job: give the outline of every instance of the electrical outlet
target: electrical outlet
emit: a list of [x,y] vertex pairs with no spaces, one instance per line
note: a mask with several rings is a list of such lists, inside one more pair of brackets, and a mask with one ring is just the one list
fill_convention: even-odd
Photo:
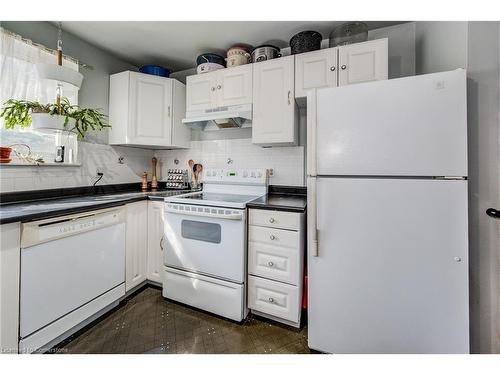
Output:
[[268,169],[268,176],[270,177],[274,175],[274,169],[272,168],[270,169]]
[[100,176],[104,174],[104,168],[99,167],[97,168],[96,169],[96,176]]

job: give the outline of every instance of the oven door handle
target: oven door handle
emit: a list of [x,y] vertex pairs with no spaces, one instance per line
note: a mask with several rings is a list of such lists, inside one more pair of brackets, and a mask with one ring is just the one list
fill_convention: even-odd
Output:
[[178,214],[182,215],[186,215],[206,217],[222,219],[235,220],[242,220],[243,218],[243,213],[237,212],[239,213],[223,214],[215,213],[200,211],[192,211],[180,210],[172,208],[166,206],[164,210],[166,212]]

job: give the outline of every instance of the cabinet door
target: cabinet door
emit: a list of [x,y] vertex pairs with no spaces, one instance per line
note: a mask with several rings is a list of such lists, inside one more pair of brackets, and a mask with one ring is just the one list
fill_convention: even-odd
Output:
[[148,245],[147,258],[148,264],[147,269],[147,279],[158,283],[162,283],[162,274],[163,258],[162,260],[163,248],[164,220],[163,211],[163,202],[156,202],[150,201],[148,204]]
[[339,86],[370,81],[388,79],[388,40],[386,38],[344,46],[338,48],[339,64]]
[[296,117],[296,108],[294,96],[294,56],[289,56],[253,64],[253,109],[252,132],[252,142],[258,144],[266,145],[279,144],[294,144],[296,141],[296,132],[297,128]]
[[20,223],[10,223],[0,225],[0,320],[0,353],[15,354],[18,352],[19,329],[19,304],[20,282],[20,260],[21,256],[20,243],[21,234]]
[[147,200],[138,202],[127,204],[126,209],[126,271],[126,291],[130,290],[141,283],[146,280],[147,270],[147,236],[148,214]]
[[171,142],[172,108],[172,80],[160,77],[138,73],[131,73],[130,78],[130,96],[129,100],[130,120],[130,138],[127,143],[141,145],[150,145],[169,146]]
[[337,48],[329,48],[321,50],[300,54],[295,56],[295,97],[307,97],[307,91],[314,88],[331,87],[337,86]]
[[210,72],[187,77],[186,98],[186,111],[195,111],[213,108],[216,107],[216,93],[215,93],[217,82],[217,72]]
[[246,65],[225,69],[217,70],[217,106],[226,106],[252,103],[252,67],[251,63]]

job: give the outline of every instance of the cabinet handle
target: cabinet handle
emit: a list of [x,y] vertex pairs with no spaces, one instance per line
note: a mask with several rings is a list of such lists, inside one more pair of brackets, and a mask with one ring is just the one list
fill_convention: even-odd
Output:
[[335,68],[337,67],[334,66],[330,67],[331,72],[332,71],[335,71],[337,69]]
[[343,70],[344,70],[348,67],[346,65],[342,65],[341,68]]
[[215,87],[211,87],[211,91],[215,91]]
[[167,112],[169,118],[171,115],[171,106],[168,106],[168,111],[167,109],[168,114]]
[[274,218],[270,218],[269,221],[270,223],[274,223],[275,221],[275,219]]
[[162,252],[164,250],[163,245],[164,237],[163,234],[160,240],[160,248]]
[[219,89],[219,90],[223,87],[220,85],[221,84],[217,85],[217,89]]
[[272,297],[268,297],[270,298],[268,299],[270,303],[274,303],[274,299]]
[[268,264],[269,267],[273,267],[274,263],[271,261],[269,261]]
[[270,235],[270,239],[273,240],[277,239],[276,238],[274,235]]
[[288,101],[288,105],[292,104],[291,103],[291,98],[290,100],[291,92],[289,89],[288,93],[288,97],[287,95]]

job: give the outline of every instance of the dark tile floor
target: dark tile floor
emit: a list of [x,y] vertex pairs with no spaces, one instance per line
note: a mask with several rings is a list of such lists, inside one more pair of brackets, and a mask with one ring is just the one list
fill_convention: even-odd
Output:
[[59,347],[59,352],[72,354],[91,353],[152,353],[178,353],[217,353],[221,354],[232,353],[238,354],[249,353],[291,354],[298,353],[309,353],[306,327],[300,330],[291,328],[256,317],[249,316],[245,322],[238,324],[164,299],[158,289],[148,287],[125,301],[126,302],[92,327],[77,335]]

